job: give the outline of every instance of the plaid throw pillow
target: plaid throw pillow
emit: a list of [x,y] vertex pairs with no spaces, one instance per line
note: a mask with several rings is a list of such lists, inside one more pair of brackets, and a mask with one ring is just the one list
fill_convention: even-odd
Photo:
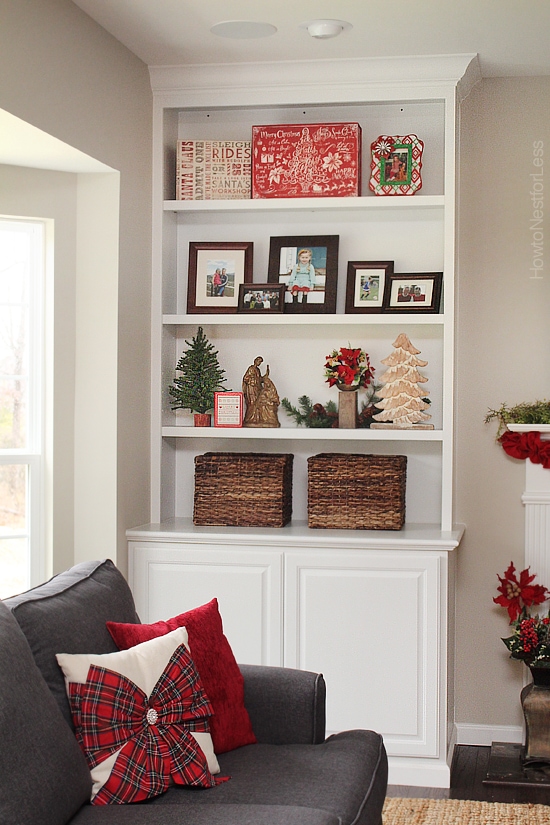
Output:
[[64,673],[77,739],[87,758],[93,779],[92,803],[96,805],[135,802],[156,796],[166,791],[171,781],[177,784],[210,787],[216,784],[213,773],[219,771],[209,732],[209,719],[212,709],[187,647],[187,634],[184,627],[163,637],[141,644],[128,651],[104,655],[58,654],[57,659]]

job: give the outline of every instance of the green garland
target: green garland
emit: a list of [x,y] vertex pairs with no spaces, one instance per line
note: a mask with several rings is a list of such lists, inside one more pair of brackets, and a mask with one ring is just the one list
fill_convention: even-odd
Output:
[[338,414],[336,404],[331,400],[324,406],[320,404],[313,404],[311,400],[307,395],[303,395],[298,399],[299,409],[293,406],[287,398],[281,399],[281,404],[289,416],[293,418],[299,426],[304,425],[311,428],[330,428],[338,426]]
[[[289,416],[295,420],[298,426],[303,426],[311,428],[338,428],[338,410],[335,401],[330,401],[323,405],[319,403],[313,404],[311,400],[306,394],[298,399],[299,408],[292,405],[286,397],[281,400],[281,404]],[[369,428],[373,420],[373,416],[377,411],[373,404],[378,398],[375,393],[382,385],[376,384],[370,387],[366,399],[363,403],[357,417],[357,428]]]
[[546,400],[529,403],[525,402],[521,403],[512,407],[508,407],[504,402],[497,410],[489,409],[485,419],[485,424],[496,418],[499,422],[497,437],[501,434],[508,424],[550,424],[550,402]]

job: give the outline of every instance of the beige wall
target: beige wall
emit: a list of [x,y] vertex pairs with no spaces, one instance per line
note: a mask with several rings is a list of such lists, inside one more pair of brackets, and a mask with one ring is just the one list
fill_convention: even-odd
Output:
[[[550,349],[549,345],[550,249],[543,280],[531,280],[530,222],[532,207],[529,194],[534,140],[544,140],[550,169],[550,78],[485,79],[463,104],[459,272],[457,392],[457,519],[468,526],[458,559],[456,721],[482,725],[520,725],[519,695],[522,673],[520,664],[509,661],[500,638],[508,630],[504,612],[492,604],[497,572],[502,572],[511,559],[522,565],[524,516],[521,500],[525,465],[507,458],[494,441],[495,429],[482,423],[488,407],[550,396]],[[0,33],[0,106],[121,171],[120,271],[119,276],[119,348],[118,507],[120,560],[124,560],[124,528],[148,520],[148,461],[150,170],[151,97],[146,67],[67,0],[3,0]],[[64,552],[59,568],[67,564]],[[98,556],[109,550],[98,548]]]
[[[542,279],[532,280],[530,173],[541,171],[533,163],[533,141],[544,141],[544,160],[550,182],[550,78],[507,78],[483,80],[462,105],[457,390],[457,519],[468,526],[458,557],[456,721],[484,725],[521,725],[519,694],[523,678],[522,663],[510,660],[500,638],[508,633],[507,613],[492,603],[498,578],[512,559],[519,568],[524,562],[524,512],[521,500],[525,478],[525,463],[507,457],[495,442],[496,426],[483,424],[487,408],[550,397],[550,235],[549,231]],[[550,215],[550,199],[545,214]]]
[[[111,356],[118,359],[118,423],[116,444],[117,548],[98,546],[95,557],[114,555],[124,571],[126,564],[125,529],[149,520],[149,435],[150,217],[152,98],[147,67],[68,0],[3,0],[0,30],[0,107],[95,158],[120,172],[120,234],[118,288],[118,351]],[[54,570],[66,566],[66,555],[54,560]]]

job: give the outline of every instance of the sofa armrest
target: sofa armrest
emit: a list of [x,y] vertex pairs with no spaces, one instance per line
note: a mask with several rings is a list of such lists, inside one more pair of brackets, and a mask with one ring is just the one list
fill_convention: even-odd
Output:
[[261,743],[274,744],[321,744],[325,738],[325,711],[326,689],[324,678],[321,674],[287,668],[252,665],[239,665],[244,678],[244,699],[257,740]]

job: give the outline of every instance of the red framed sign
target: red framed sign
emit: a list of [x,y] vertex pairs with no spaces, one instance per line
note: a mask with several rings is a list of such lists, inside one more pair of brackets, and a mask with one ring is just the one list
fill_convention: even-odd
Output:
[[214,427],[242,427],[243,413],[243,392],[223,392],[214,392]]

